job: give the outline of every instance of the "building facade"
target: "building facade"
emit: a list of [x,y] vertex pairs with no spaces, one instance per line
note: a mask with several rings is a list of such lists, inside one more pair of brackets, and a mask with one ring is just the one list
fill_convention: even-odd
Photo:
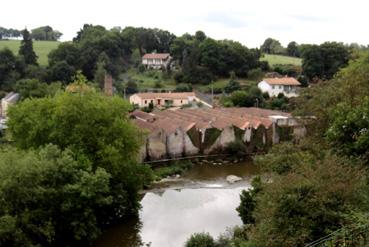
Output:
[[142,63],[145,67],[155,69],[160,69],[163,67],[165,67],[166,68],[169,64],[172,58],[169,53],[152,53],[150,54],[145,54],[142,58]]
[[297,97],[298,95],[298,89],[301,84],[295,78],[291,77],[284,77],[280,78],[264,78],[260,83],[259,81],[258,86],[263,93],[268,93],[270,97],[274,97],[279,96],[277,95],[281,93],[283,94],[287,97]]
[[185,105],[200,103],[200,102],[204,105],[211,107],[211,105],[197,97],[195,93],[193,92],[178,93],[174,93],[168,92],[170,93],[138,93],[130,96],[130,103],[139,107],[140,108],[149,107],[151,103],[153,107],[159,107],[157,108],[166,107],[179,107]]

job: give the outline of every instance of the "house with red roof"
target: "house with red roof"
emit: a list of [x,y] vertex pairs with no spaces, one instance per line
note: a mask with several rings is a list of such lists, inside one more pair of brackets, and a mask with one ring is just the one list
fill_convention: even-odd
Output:
[[258,84],[259,89],[264,93],[268,93],[270,97],[274,97],[279,96],[277,95],[281,93],[283,94],[287,97],[297,97],[298,95],[298,88],[300,87],[301,83],[294,78],[292,77],[283,77],[281,78],[265,78],[260,82]]
[[145,54],[142,58],[142,64],[147,68],[157,69],[161,69],[163,67],[167,67],[169,64],[172,58],[169,53],[147,53],[149,54]]

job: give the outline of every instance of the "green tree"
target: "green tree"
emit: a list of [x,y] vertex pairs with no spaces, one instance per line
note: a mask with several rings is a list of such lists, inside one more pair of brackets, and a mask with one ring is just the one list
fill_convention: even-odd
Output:
[[52,81],[59,81],[65,83],[63,84],[67,84],[72,81],[73,76],[76,72],[74,67],[70,65],[65,61],[63,61],[65,60],[54,63],[48,70],[49,74],[49,80]]
[[285,52],[283,47],[279,41],[275,39],[269,38],[267,38],[261,46],[260,49],[263,53],[270,54],[282,54]]
[[49,26],[43,26],[31,30],[31,35],[34,40],[53,41],[57,41],[62,35],[62,33],[56,30],[53,30],[53,28]]
[[368,130],[369,122],[369,97],[365,97],[360,105],[352,107],[346,103],[342,103],[337,106],[332,113],[331,119],[334,119],[330,127],[327,131],[327,136],[332,148],[343,154],[348,156],[359,157],[369,165],[369,128]]
[[343,67],[345,67],[348,63],[350,55],[349,49],[341,43],[333,42],[326,42],[320,45],[302,45],[301,48],[302,66],[304,74],[311,80],[315,78],[324,79],[322,80],[330,79]]
[[289,43],[287,47],[287,53],[289,56],[298,57],[300,56],[299,48],[297,43],[294,41],[293,41]]
[[19,55],[23,56],[24,60],[27,65],[37,65],[37,56],[34,51],[33,48],[33,44],[31,36],[28,30],[26,29],[22,30],[23,40],[21,41],[21,45],[19,49]]
[[0,195],[2,199],[0,205],[0,246],[66,246],[82,244],[95,239],[101,232],[97,216],[104,207],[113,203],[109,185],[111,177],[103,168],[93,169],[91,162],[79,155],[74,154],[69,150],[61,151],[56,146],[48,145],[38,151],[20,151],[14,148],[9,148],[0,151],[0,178],[2,182],[0,186]]
[[59,91],[61,91],[61,83],[57,83],[57,82],[49,84],[45,83],[46,82],[41,82],[36,79],[23,79],[18,81],[17,80],[15,87],[15,91],[19,93],[21,97],[21,99],[34,98],[39,98],[49,96],[53,96]]
[[137,164],[137,158],[142,139],[142,134],[130,121],[128,117],[129,104],[119,97],[108,97],[90,90],[77,91],[73,93],[61,93],[49,98],[26,99],[9,110],[8,127],[16,146],[23,149],[36,148],[52,143],[64,150],[69,149],[76,153],[83,154],[91,161],[94,169],[103,168],[112,176],[110,187],[112,192],[113,202],[99,213],[99,222],[106,224],[119,220],[123,220],[130,215],[135,215],[139,207],[138,192],[150,178],[149,168]]
[[185,245],[187,247],[215,247],[215,242],[212,236],[208,233],[196,233],[192,235],[191,236],[186,242]]
[[288,173],[283,176],[275,176],[272,183],[265,184],[262,191],[258,194],[256,199],[257,203],[253,215],[255,218],[255,227],[251,232],[250,237],[255,246],[304,246],[308,243],[324,236],[340,228],[345,225],[353,223],[353,217],[349,216],[354,212],[366,212],[366,189],[365,176],[361,176],[363,171],[359,168],[352,166],[344,160],[334,156],[327,156],[322,161],[311,163],[302,161],[293,172]]
[[12,52],[12,51],[7,48],[0,50],[0,87],[3,87],[4,83],[8,82],[7,81],[12,79],[12,74],[16,65],[16,58]]

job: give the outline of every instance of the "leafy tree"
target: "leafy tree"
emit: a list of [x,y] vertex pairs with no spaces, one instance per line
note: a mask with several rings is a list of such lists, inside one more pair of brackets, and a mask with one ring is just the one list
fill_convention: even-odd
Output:
[[195,233],[186,241],[185,246],[186,247],[215,247],[215,242],[212,236],[208,233]]
[[197,31],[195,34],[195,39],[200,42],[202,42],[207,38],[205,33],[202,31]]
[[269,38],[267,38],[261,46],[260,49],[263,53],[270,54],[282,54],[284,53],[284,49],[279,41],[275,39]]
[[19,93],[22,99],[33,98],[40,98],[48,96],[54,96],[57,92],[61,90],[61,83],[56,82],[49,84],[42,82],[41,82],[36,79],[24,79],[17,81],[15,87],[15,91]]
[[228,84],[224,87],[224,91],[228,94],[241,89],[240,84],[240,83],[234,80],[230,80]]
[[0,87],[2,87],[4,83],[11,79],[11,75],[16,65],[16,58],[12,52],[12,51],[7,48],[2,49],[4,50],[0,50]]
[[179,84],[177,84],[176,87],[175,91],[178,92],[192,92],[193,90],[192,86],[191,84],[181,83]]
[[74,67],[70,65],[65,61],[63,60],[64,61],[57,62],[52,65],[49,69],[49,80],[52,81],[58,81],[62,82],[66,84],[72,81],[73,76],[76,72]]
[[109,184],[113,200],[111,204],[99,212],[98,221],[102,224],[109,224],[115,221],[124,220],[130,215],[135,215],[139,207],[138,192],[150,178],[147,168],[136,163],[136,159],[141,143],[142,133],[129,121],[127,112],[130,108],[129,104],[119,97],[107,97],[95,92],[83,90],[72,93],[64,93],[58,94],[51,98],[26,99],[10,109],[8,114],[9,118],[8,122],[9,130],[16,146],[23,149],[36,148],[52,142],[63,150],[69,149],[78,154],[82,154],[91,161],[94,171],[100,167],[106,170],[112,177]]
[[360,105],[353,107],[344,103],[339,104],[332,113],[332,117],[333,121],[330,127],[327,131],[327,136],[333,148],[345,155],[349,156],[360,157],[368,164],[369,162],[369,128],[368,130],[369,122],[369,98],[365,97]]
[[236,211],[237,210],[244,224],[253,224],[255,223],[255,219],[253,215],[256,205],[256,197],[261,190],[262,192],[262,185],[261,178],[259,177],[255,177],[252,181],[252,187],[249,191],[243,190],[240,196],[241,204],[237,207]]
[[56,30],[53,30],[53,28],[49,26],[43,26],[31,30],[31,35],[34,40],[55,41],[59,40],[59,39],[62,35],[62,33]]
[[287,53],[289,56],[298,57],[300,56],[299,48],[297,43],[294,41],[293,41],[289,43],[287,47]]
[[352,223],[352,217],[349,215],[354,211],[365,211],[366,190],[365,177],[361,175],[362,173],[361,169],[352,167],[345,161],[336,157],[328,156],[321,161],[315,163],[300,161],[295,171],[282,176],[277,176],[273,178],[273,182],[265,185],[262,191],[257,196],[257,205],[253,214],[256,223],[250,237],[255,246],[303,246],[312,241],[320,238],[338,229],[344,225]]
[[306,76],[311,80],[315,77],[325,80],[326,79],[330,79],[337,73],[340,68],[345,67],[348,63],[350,52],[348,48],[341,43],[333,42],[326,42],[320,45],[302,45],[301,49],[302,65],[303,71]]
[[56,146],[48,145],[38,151],[20,151],[13,148],[5,149],[0,152],[0,177],[3,182],[0,186],[0,193],[2,200],[0,204],[0,244],[4,246],[62,246],[95,239],[100,232],[96,216],[105,206],[112,203],[112,198],[110,194],[109,183],[111,177],[102,167],[93,171],[91,162],[81,157],[77,158],[70,150],[61,151]]
[[22,31],[23,39],[21,42],[21,43],[19,51],[19,55],[23,56],[24,60],[27,65],[37,65],[37,56],[34,51],[33,48],[33,44],[32,39],[28,30],[26,29],[25,29]]

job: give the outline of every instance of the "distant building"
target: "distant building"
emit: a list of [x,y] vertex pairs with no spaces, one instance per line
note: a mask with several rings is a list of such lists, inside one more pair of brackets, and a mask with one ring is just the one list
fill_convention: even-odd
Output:
[[298,96],[298,89],[301,84],[295,78],[291,77],[283,77],[281,78],[264,78],[260,83],[259,81],[258,86],[262,92],[264,92],[268,93],[270,97],[277,96],[281,93],[285,95],[287,97],[294,97]]
[[5,118],[7,114],[7,111],[9,106],[14,104],[19,100],[20,96],[18,93],[10,92],[5,97],[1,99],[1,116]]
[[211,105],[197,97],[195,93],[193,92],[178,93],[174,93],[168,92],[170,93],[138,93],[130,96],[130,103],[136,105],[141,108],[144,107],[148,107],[151,102],[154,107],[163,107],[167,106],[178,107],[189,104],[201,102],[204,105],[211,107]]
[[163,67],[167,67],[170,62],[172,58],[169,53],[152,53],[148,54],[145,54],[142,58],[142,64],[146,66],[148,68],[159,69]]

